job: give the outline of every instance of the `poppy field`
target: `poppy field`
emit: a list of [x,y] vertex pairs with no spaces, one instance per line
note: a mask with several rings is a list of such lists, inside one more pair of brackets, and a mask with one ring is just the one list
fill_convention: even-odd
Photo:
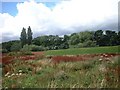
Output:
[[55,51],[54,51],[34,52],[33,51],[31,55],[23,55],[19,54],[13,55],[6,53],[8,54],[3,54],[1,58],[2,59],[1,64],[2,62],[2,88],[6,88],[4,89],[11,88],[120,88],[120,61],[119,63],[120,54],[117,52],[108,52],[104,53],[104,48],[101,53],[92,53],[78,54],[77,52],[76,56],[73,51],[73,55],[69,54],[61,55],[57,55],[59,53],[55,53],[57,54],[55,55],[51,55],[47,53],[50,52],[54,54]]

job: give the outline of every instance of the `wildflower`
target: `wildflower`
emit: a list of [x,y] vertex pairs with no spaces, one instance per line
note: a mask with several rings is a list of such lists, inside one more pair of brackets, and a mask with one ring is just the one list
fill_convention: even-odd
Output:
[[101,57],[99,60],[100,61],[102,61]]
[[19,73],[23,72],[21,71],[23,70],[19,70]]
[[102,57],[104,56],[99,56]]
[[9,76],[7,75],[9,74],[5,74],[5,77]]
[[5,89],[8,89],[8,87],[5,87]]
[[20,75],[18,73],[15,75]]
[[103,87],[105,83],[105,79],[103,79],[101,83],[101,87]]
[[10,73],[11,72],[7,72],[5,75],[6,78]]
[[19,73],[19,75],[22,75],[22,73]]
[[11,76],[8,76],[9,79]]
[[110,62],[114,64],[114,61],[112,61]]
[[104,55],[107,57],[107,54]]
[[110,58],[105,58],[108,60],[110,60]]
[[10,76],[14,76],[15,74],[14,73]]
[[103,72],[106,72],[106,67],[102,65],[100,65],[99,70]]

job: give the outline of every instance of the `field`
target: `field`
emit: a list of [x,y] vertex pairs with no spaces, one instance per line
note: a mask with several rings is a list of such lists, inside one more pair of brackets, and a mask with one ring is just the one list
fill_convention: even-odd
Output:
[[86,48],[71,49],[61,50],[54,50],[42,52],[33,52],[32,55],[24,55],[22,56],[16,53],[12,54],[14,55],[8,54],[3,54],[2,61],[3,72],[2,75],[2,84],[3,88],[120,88],[120,61],[119,63],[120,53],[118,52],[118,48],[119,47],[116,46],[112,47],[106,47]]
[[92,54],[105,53],[120,53],[120,46],[111,46],[107,47],[98,47],[84,48],[77,48],[62,50],[53,50],[45,52],[46,55],[73,55],[86,54]]

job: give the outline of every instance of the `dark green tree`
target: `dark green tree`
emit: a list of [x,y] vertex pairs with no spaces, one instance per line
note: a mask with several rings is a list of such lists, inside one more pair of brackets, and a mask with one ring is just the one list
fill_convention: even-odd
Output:
[[30,26],[28,27],[27,36],[27,42],[29,46],[32,42],[32,31]]
[[103,35],[104,37],[103,32],[102,30],[97,30],[94,34],[94,40],[95,40],[97,45],[102,46],[103,46]]
[[117,38],[118,43],[116,44],[120,45],[120,31],[118,31]]
[[68,35],[64,35],[64,42],[68,42],[68,41],[70,37]]
[[21,39],[21,45],[22,47],[27,44],[27,38],[26,29],[23,27],[21,34],[20,41]]
[[72,34],[70,37],[69,43],[72,45],[75,45],[79,43],[80,42],[79,35],[77,34]]
[[115,31],[107,30],[106,32],[106,36],[107,40],[106,38],[107,42],[106,40],[108,46],[118,45],[117,44],[117,33]]

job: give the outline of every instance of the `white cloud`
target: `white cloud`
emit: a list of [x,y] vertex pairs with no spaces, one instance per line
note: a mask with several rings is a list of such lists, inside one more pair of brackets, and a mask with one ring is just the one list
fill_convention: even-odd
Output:
[[[102,24],[108,24],[117,23],[117,18],[118,12],[117,7],[118,9],[118,1],[120,0],[79,0],[61,1],[61,2],[56,4],[56,6],[51,9],[46,6],[42,3],[37,3],[32,0],[31,1],[31,2],[18,3],[17,5],[18,13],[15,17],[12,16],[7,13],[1,14],[0,15],[0,21],[1,19],[0,26],[0,31],[2,31],[2,34],[3,40],[7,38],[12,39],[15,37],[17,37],[13,39],[19,39],[20,33],[23,27],[28,28],[30,25],[33,31],[34,35],[47,34],[58,34],[60,35],[64,33],[66,34],[68,33],[75,32],[88,29],[93,29],[97,27],[102,27]],[[109,29],[111,28],[107,27],[105,28]]]

